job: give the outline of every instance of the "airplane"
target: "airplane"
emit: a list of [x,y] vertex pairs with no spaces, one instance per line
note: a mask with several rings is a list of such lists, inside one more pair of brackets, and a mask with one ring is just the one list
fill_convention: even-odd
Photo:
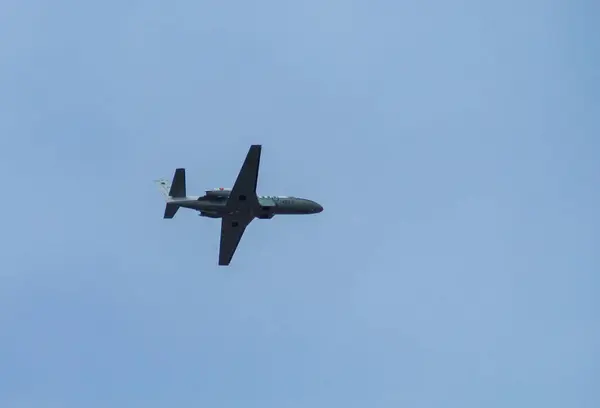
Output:
[[262,145],[251,145],[235,182],[232,188],[217,188],[206,190],[204,196],[188,196],[186,188],[186,175],[185,168],[176,168],[171,184],[167,179],[154,180],[165,197],[166,202],[163,219],[172,219],[180,208],[185,208],[199,211],[199,216],[211,218],[221,219],[221,232],[218,265],[223,266],[229,265],[247,227],[255,218],[262,219],[271,219],[276,215],[297,215],[322,213],[323,207],[318,203],[311,200],[290,196],[258,196],[256,192]]

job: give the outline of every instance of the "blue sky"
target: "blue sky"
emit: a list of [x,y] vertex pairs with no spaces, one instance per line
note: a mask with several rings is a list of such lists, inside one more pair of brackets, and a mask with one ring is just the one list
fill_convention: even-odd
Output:
[[[98,2],[4,0],[0,5],[0,168],[6,179],[2,209],[0,287],[0,404],[3,408],[106,407],[384,407],[596,407],[600,405],[599,255],[599,230],[600,78],[599,6],[593,1],[373,1],[235,2],[160,1]],[[163,200],[151,180],[171,176],[176,166],[188,169],[188,192],[231,185],[251,143],[263,143],[259,193],[304,196],[322,203],[326,210],[317,216],[276,218],[251,224],[229,269],[217,268],[219,223],[182,210],[173,221],[162,220]],[[79,195],[78,201],[64,201],[69,194]]]

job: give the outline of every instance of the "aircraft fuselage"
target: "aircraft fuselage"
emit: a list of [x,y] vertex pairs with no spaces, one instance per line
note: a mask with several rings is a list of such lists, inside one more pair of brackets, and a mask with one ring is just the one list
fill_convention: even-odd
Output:
[[[319,213],[323,210],[322,206],[314,201],[302,198],[283,196],[258,196],[260,208],[255,215],[257,218],[266,219],[271,218],[276,215],[290,215],[313,214]],[[202,196],[200,197],[188,197],[171,199],[172,203],[182,207],[199,211],[201,216],[212,218],[221,218],[229,213],[226,207],[228,196],[216,197]]]
[[262,145],[251,145],[234,184],[231,189],[219,188],[205,191],[205,196],[189,196],[187,193],[185,168],[176,168],[171,184],[167,179],[155,180],[165,197],[164,219],[172,219],[181,207],[198,211],[200,216],[221,219],[221,229],[219,249],[219,265],[225,266],[229,265],[245,230],[254,219],[270,219],[277,215],[291,215],[316,214],[323,211],[323,207],[315,201],[289,196],[259,196],[256,192]]

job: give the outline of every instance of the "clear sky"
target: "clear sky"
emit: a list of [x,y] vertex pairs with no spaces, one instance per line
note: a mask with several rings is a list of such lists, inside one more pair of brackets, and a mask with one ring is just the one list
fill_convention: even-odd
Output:
[[[600,407],[600,251],[600,163],[600,3],[591,0],[407,1],[126,1],[3,0],[0,4],[0,170],[5,177],[0,234],[0,406],[4,408],[197,407],[292,408],[505,407],[590,408]],[[251,143],[264,144],[258,193],[311,198],[326,207],[321,215],[276,218],[251,224],[229,268],[217,268],[219,223],[182,210],[174,220],[162,220],[164,200],[151,180],[171,176],[175,167],[187,167],[189,193],[231,186]]]

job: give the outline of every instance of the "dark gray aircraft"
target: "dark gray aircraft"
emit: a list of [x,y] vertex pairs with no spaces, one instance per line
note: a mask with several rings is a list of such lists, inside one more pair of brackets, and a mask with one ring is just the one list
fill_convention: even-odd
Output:
[[289,196],[257,196],[256,191],[261,152],[261,145],[251,145],[241,169],[232,188],[218,188],[206,191],[205,196],[188,196],[186,190],[186,183],[185,168],[176,169],[171,183],[165,179],[155,180],[166,197],[166,205],[163,218],[170,219],[174,217],[180,207],[196,210],[200,212],[200,216],[221,219],[221,231],[219,257],[219,265],[229,265],[246,228],[255,218],[264,219],[270,219],[277,215],[290,215],[315,214],[323,211],[323,207],[315,201]]

